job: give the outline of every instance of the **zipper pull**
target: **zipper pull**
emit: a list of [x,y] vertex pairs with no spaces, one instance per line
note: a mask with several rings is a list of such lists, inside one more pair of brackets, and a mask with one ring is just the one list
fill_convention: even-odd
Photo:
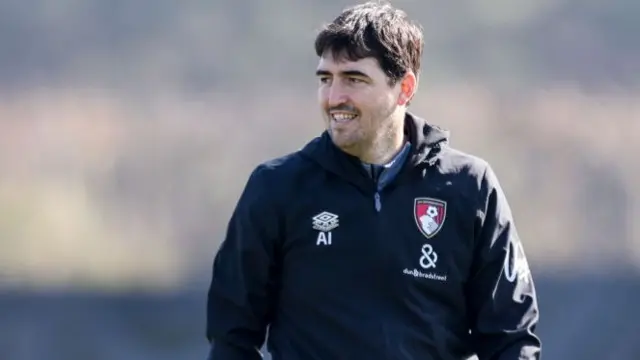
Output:
[[379,192],[376,192],[374,196],[375,203],[375,207],[377,212],[380,212],[381,208],[381,201]]

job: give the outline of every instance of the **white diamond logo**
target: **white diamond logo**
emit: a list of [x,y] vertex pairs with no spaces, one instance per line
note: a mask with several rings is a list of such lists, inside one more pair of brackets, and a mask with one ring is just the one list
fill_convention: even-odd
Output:
[[327,232],[337,228],[339,224],[339,220],[337,215],[325,211],[313,217],[312,220],[313,227],[315,230]]

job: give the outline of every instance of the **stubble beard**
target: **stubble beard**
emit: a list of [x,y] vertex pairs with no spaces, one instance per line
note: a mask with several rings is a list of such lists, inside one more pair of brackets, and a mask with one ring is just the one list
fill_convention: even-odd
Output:
[[395,131],[391,117],[384,120],[384,121],[376,131],[372,133],[362,147],[362,155],[366,162],[370,163],[381,164],[385,163],[389,161],[389,154],[393,151],[395,135]]
[[367,130],[358,128],[349,133],[334,132],[329,123],[328,130],[334,144],[343,151],[353,156],[357,157],[362,161],[368,163],[384,163],[390,160],[391,153],[395,151],[398,128],[397,130],[392,116],[388,116],[382,119],[377,119],[377,123],[371,124],[371,128]]
[[380,117],[376,118],[372,124],[368,136],[361,149],[361,159],[366,162],[381,165],[390,162],[401,146],[401,142],[404,137],[404,115],[400,113],[396,113],[398,107],[389,107],[380,112]]
[[341,131],[335,131],[329,126],[329,133],[333,142],[337,147],[346,152],[354,156],[359,156],[362,148],[365,142],[365,134],[362,133],[362,130],[358,129],[351,133],[344,133]]

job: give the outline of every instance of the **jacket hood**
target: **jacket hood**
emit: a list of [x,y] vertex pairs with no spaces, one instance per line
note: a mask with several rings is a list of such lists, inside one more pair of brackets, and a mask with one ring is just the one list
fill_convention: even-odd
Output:
[[408,112],[405,118],[405,131],[413,148],[411,164],[417,165],[426,161],[430,164],[434,163],[440,153],[441,148],[449,142],[450,135],[449,131],[435,125],[429,123],[424,119],[416,116]]
[[[437,160],[442,147],[448,144],[450,132],[434,125],[430,124],[424,119],[407,112],[405,119],[405,133],[411,145],[411,153],[407,162],[407,166],[416,167],[433,165]],[[339,175],[347,175],[348,178],[354,178],[348,175],[362,174],[364,171],[358,158],[346,153],[337,147],[333,142],[328,132],[324,131],[320,136],[312,140],[301,149],[301,155],[308,158],[317,163],[324,168]]]

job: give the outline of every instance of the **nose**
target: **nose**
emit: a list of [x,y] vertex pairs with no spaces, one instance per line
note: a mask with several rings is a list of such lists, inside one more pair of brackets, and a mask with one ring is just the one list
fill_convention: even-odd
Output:
[[349,98],[347,93],[343,87],[337,82],[333,82],[328,90],[327,98],[327,102],[329,107],[333,107],[348,103]]

